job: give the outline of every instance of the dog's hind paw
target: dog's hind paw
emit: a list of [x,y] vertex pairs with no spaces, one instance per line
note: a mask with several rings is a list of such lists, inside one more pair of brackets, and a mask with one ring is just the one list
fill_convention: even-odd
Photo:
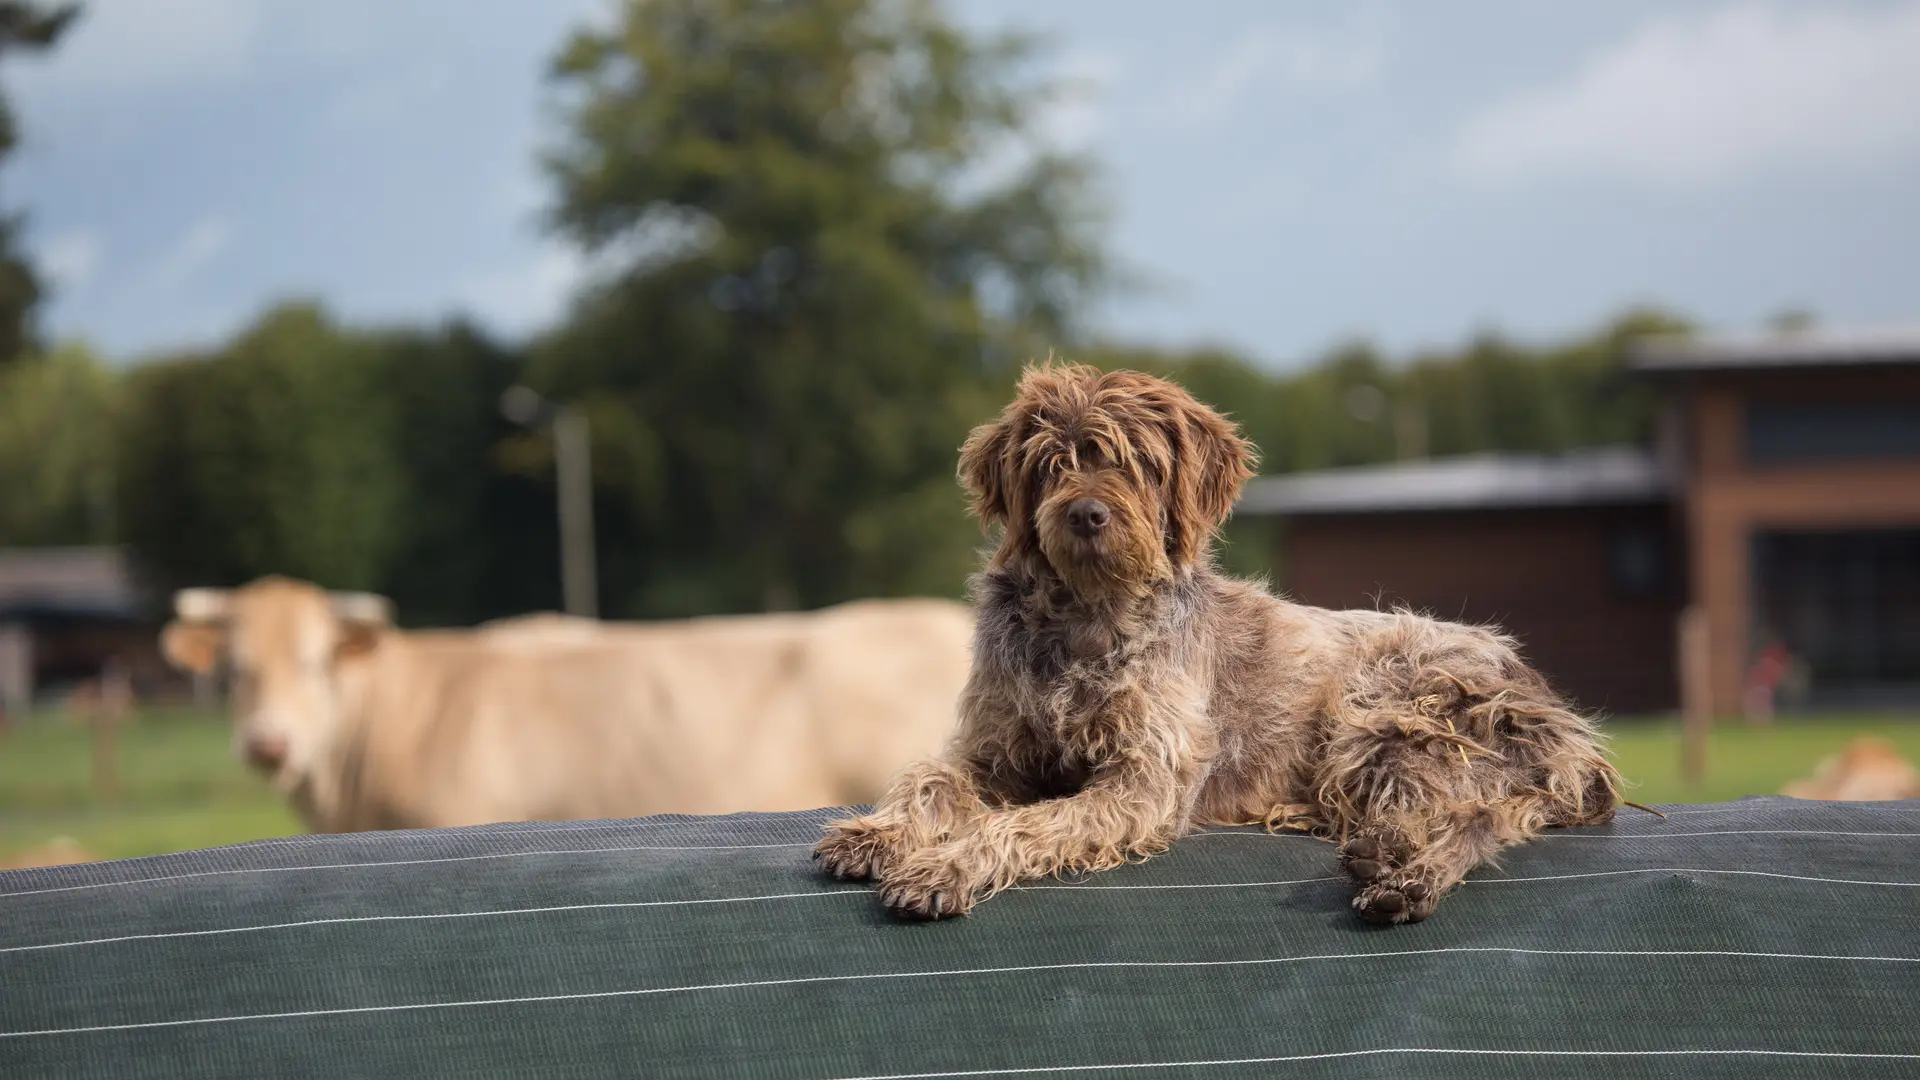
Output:
[[827,826],[827,835],[814,847],[813,856],[829,874],[841,880],[859,881],[879,878],[893,858],[898,843],[892,829],[867,818],[853,818]]
[[1384,924],[1419,922],[1431,915],[1439,899],[1438,891],[1427,882],[1415,877],[1396,875],[1388,879],[1365,885],[1355,896],[1352,905],[1357,914],[1367,921]]
[[1390,875],[1401,867],[1407,858],[1406,848],[1398,834],[1381,828],[1368,828],[1346,841],[1339,849],[1340,866],[1352,879],[1363,884],[1377,881]]

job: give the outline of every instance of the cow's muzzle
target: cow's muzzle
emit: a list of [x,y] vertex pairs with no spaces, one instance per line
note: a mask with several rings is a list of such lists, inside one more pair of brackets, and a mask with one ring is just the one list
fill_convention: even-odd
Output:
[[277,770],[285,761],[288,750],[287,740],[284,736],[272,734],[249,734],[243,739],[241,749],[245,760],[254,767],[267,771]]

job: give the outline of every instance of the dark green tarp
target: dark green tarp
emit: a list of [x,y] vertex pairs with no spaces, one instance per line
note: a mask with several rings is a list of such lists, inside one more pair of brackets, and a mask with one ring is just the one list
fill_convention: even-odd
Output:
[[534,825],[297,839],[114,863],[0,874],[0,1077],[860,1077],[1021,1075],[1181,1077],[1920,1077],[1920,804],[1822,804],[1770,798],[1674,809],[1666,821],[1626,810],[1612,827],[1552,834],[1474,876],[1423,925],[1379,929],[1354,920],[1329,845],[1300,836],[1222,829],[1184,839],[1167,856],[1079,882],[1050,882],[994,898],[964,920],[916,925],[886,918],[868,891],[816,877],[807,850],[830,812]]

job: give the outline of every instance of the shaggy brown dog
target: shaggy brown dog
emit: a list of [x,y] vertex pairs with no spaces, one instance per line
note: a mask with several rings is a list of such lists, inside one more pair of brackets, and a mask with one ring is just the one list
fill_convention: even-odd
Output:
[[877,880],[884,905],[904,917],[954,916],[1019,881],[1066,871],[1095,871],[1158,852],[1198,824],[1291,823],[1340,842],[1341,863],[1359,886],[1352,907],[1369,921],[1420,921],[1470,869],[1548,826],[1606,823],[1614,813],[1613,772],[1588,721],[1568,708],[1498,632],[1402,613],[1331,611],[1294,604],[1214,570],[1210,547],[1252,467],[1255,452],[1230,422],[1171,383],[1142,374],[1071,366],[1030,369],[1001,418],[972,432],[961,453],[959,474],[983,523],[1003,529],[996,551],[973,585],[978,617],[971,676],[959,703],[959,723],[945,756],[903,769],[871,814],[832,824],[814,853],[836,877]]

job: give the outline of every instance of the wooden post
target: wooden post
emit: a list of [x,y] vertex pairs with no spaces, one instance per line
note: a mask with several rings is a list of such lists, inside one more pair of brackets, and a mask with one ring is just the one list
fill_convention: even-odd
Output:
[[1679,664],[1683,710],[1680,771],[1683,781],[1690,784],[1699,782],[1705,776],[1708,741],[1712,722],[1712,663],[1709,628],[1705,610],[1699,605],[1690,605],[1681,613],[1678,630]]
[[17,712],[23,714],[31,708],[34,696],[33,677],[33,635],[25,623],[0,623],[0,709],[10,713]]
[[1423,460],[1428,456],[1428,421],[1426,405],[1420,401],[1404,400],[1394,404],[1393,421],[1396,457],[1400,461]]
[[555,443],[564,607],[568,614],[585,618],[597,618],[597,582],[592,505],[591,447],[587,420],[577,407],[562,407],[554,418],[553,433]]
[[126,666],[116,658],[105,665],[100,673],[86,719],[92,731],[93,769],[95,789],[102,801],[108,803],[117,802],[121,790],[117,756],[117,735],[132,706],[131,685]]

